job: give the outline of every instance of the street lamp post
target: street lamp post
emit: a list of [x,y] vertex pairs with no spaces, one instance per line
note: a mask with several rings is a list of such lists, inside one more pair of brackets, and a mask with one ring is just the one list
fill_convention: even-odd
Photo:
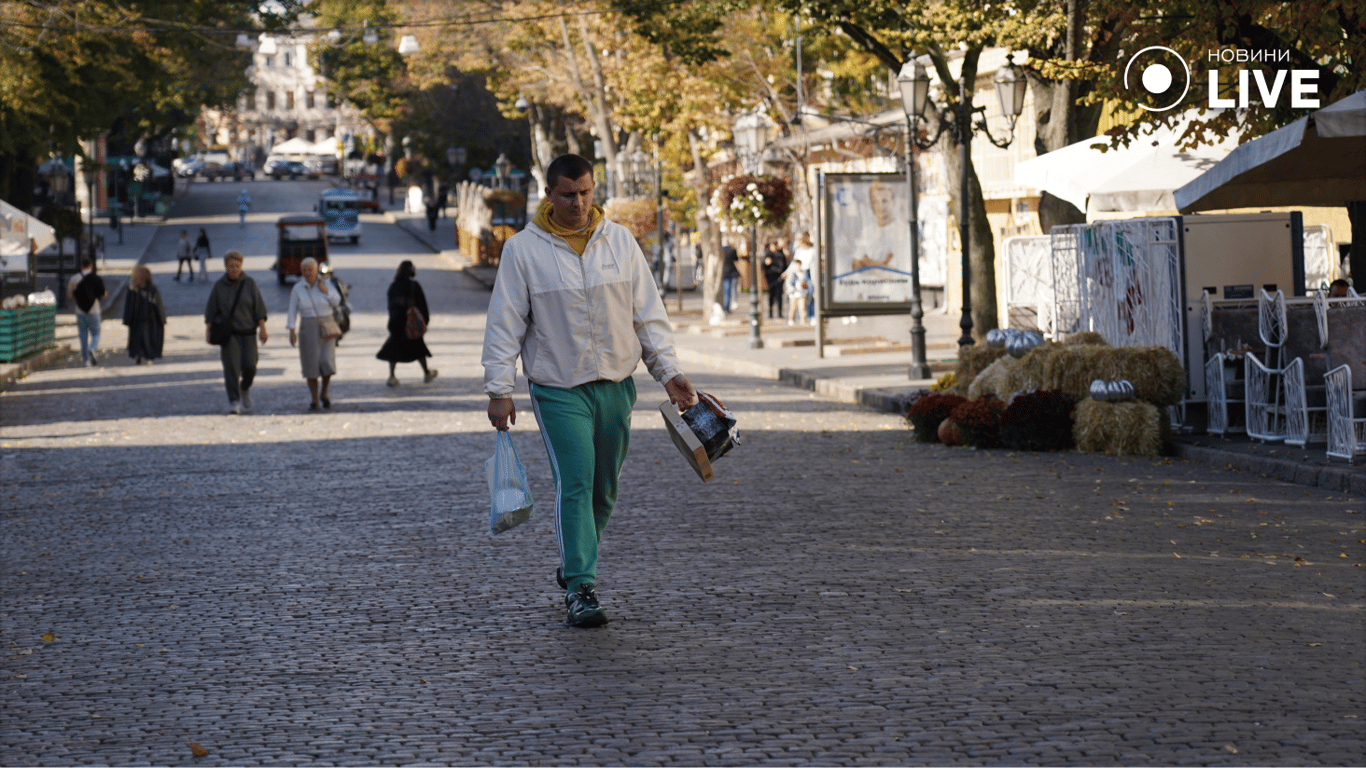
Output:
[[[902,91],[903,107],[908,113],[908,157],[911,144],[922,149],[930,149],[946,129],[952,129],[960,144],[960,206],[959,217],[961,264],[962,316],[960,322],[962,334],[958,340],[960,347],[972,344],[971,290],[969,180],[970,147],[973,130],[981,131],[993,145],[1005,150],[1012,142],[1016,120],[1022,112],[1027,83],[1025,75],[1013,62],[1013,56],[1008,55],[1006,65],[998,70],[993,82],[1002,114],[1010,119],[1010,129],[1007,138],[1001,142],[992,136],[984,119],[979,118],[974,126],[973,115],[986,112],[984,107],[972,107],[968,79],[960,76],[958,104],[937,108],[939,127],[936,135],[923,142],[915,133],[915,121],[929,105],[928,93],[929,81],[924,69],[914,57],[904,65],[897,79]],[[923,350],[920,357],[915,356],[915,334],[919,319],[915,317],[915,308],[918,303],[918,224],[916,220],[914,184],[911,185],[912,213],[911,217],[913,289],[917,295],[913,299],[913,358],[923,361]],[[908,169],[908,180],[913,180],[912,170]],[[913,359],[912,375],[916,372]],[[920,331],[923,340],[923,327]]]
[[505,153],[500,153],[494,164],[499,189],[507,188],[511,163]]
[[918,380],[931,378],[931,369],[927,362],[924,316],[921,294],[919,258],[920,254],[918,223],[918,191],[916,185],[916,165],[913,153],[919,117],[928,99],[929,81],[925,68],[913,59],[904,65],[897,79],[901,92],[903,108],[907,118],[907,131],[905,145],[906,174],[909,197],[909,224],[911,267],[911,329],[912,361],[908,368],[908,378]]
[[[760,157],[766,142],[768,127],[760,109],[756,108],[753,112],[747,112],[741,115],[734,124],[733,133],[737,150],[751,175],[757,176],[759,171]],[[757,241],[757,223],[750,225],[749,240],[750,280],[750,349],[764,348],[760,332],[760,322]]]

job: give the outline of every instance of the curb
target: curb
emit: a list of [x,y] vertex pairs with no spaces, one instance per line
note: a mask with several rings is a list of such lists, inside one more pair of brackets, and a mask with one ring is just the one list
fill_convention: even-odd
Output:
[[1366,496],[1366,474],[1348,467],[1316,466],[1286,459],[1263,456],[1251,456],[1190,442],[1177,437],[1175,441],[1177,457],[1189,460],[1227,468],[1236,471],[1254,473],[1300,485],[1319,487],[1328,490]]
[[0,372],[0,391],[6,390],[19,380],[27,377],[30,372],[41,368],[45,368],[74,353],[70,344],[59,343],[54,346],[40,352],[31,355],[19,361],[5,365],[4,370]]

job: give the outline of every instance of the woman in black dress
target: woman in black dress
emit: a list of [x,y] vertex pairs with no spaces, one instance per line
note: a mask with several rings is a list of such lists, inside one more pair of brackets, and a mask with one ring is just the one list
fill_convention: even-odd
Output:
[[124,303],[123,322],[128,328],[128,353],[138,364],[149,363],[162,356],[166,311],[159,289],[153,284],[150,269],[145,266],[138,266],[133,269]]
[[426,360],[431,354],[421,337],[409,338],[407,332],[409,308],[416,307],[423,319],[424,326],[431,321],[424,293],[420,285],[415,279],[415,269],[411,261],[404,260],[399,266],[394,279],[387,292],[389,317],[387,328],[389,333],[388,338],[377,354],[377,358],[389,362],[390,374],[387,384],[392,387],[400,385],[394,371],[398,363],[418,362],[424,371],[424,384],[432,381],[438,374],[437,369],[429,369]]

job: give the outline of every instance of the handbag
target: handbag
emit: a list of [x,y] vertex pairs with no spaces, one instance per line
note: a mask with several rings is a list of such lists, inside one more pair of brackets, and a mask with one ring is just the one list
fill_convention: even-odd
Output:
[[[342,331],[338,323],[333,316],[317,314],[316,319],[318,324],[321,338],[326,339],[338,338],[342,336]],[[316,302],[308,288],[305,290],[309,292],[310,302],[317,313]]]
[[232,306],[226,317],[218,315],[210,325],[209,334],[209,344],[221,346],[227,344],[233,335],[232,321],[244,286],[244,282],[239,284]]
[[486,473],[490,494],[490,532],[495,535],[524,523],[534,513],[534,503],[527,480],[526,469],[520,461],[508,431],[497,431],[494,455],[486,461]]
[[410,306],[407,312],[405,332],[406,337],[411,340],[421,339],[425,334],[427,326],[421,312],[417,307],[415,302],[415,298],[410,298]]

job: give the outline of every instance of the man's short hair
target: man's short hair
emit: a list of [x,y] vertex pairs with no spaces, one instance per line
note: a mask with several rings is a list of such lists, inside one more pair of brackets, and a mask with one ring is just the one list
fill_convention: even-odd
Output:
[[93,259],[88,256],[83,256],[80,261],[80,268],[83,270],[88,270],[93,269],[94,265]]
[[243,256],[238,250],[229,250],[224,255],[224,261],[226,262],[232,260],[241,263],[245,260]]
[[581,156],[574,154],[566,154],[558,157],[550,163],[546,170],[546,183],[548,188],[554,188],[560,178],[566,178],[572,180],[576,180],[588,175],[592,176],[593,168],[591,162]]

